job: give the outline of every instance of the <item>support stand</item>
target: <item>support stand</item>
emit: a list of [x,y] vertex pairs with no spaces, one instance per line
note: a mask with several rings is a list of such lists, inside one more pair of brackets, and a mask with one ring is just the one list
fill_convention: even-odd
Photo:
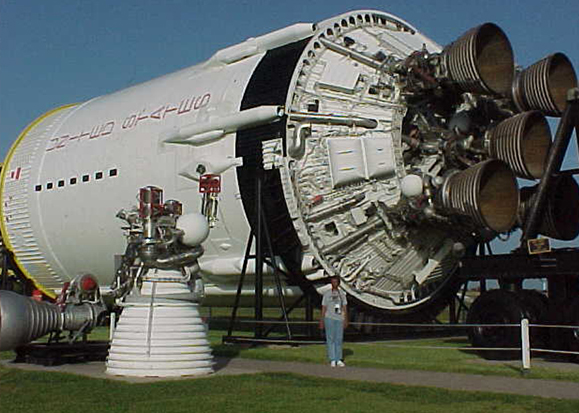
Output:
[[[25,295],[31,295],[34,288],[32,284],[22,273],[14,261],[11,251],[6,248],[1,242],[0,245],[0,260],[1,265],[0,272],[0,290],[18,291]],[[18,287],[14,285],[18,283]]]
[[[227,336],[223,336],[223,342],[267,342],[272,341],[289,343],[298,341],[303,342],[308,340],[296,340],[289,324],[288,314],[306,299],[306,321],[313,321],[313,306],[310,298],[304,295],[288,309],[284,297],[280,276],[284,275],[288,279],[288,274],[281,269],[275,256],[265,217],[262,198],[263,176],[263,171],[258,169],[256,173],[256,205],[254,226],[251,230],[247,243],[244,260],[229,324]],[[250,258],[256,261],[254,316],[254,333],[253,338],[232,336],[237,319],[237,313],[248,265]],[[267,265],[272,268],[282,316],[275,323],[264,332],[263,301],[263,265]],[[282,320],[286,335],[282,338],[270,339],[269,335]],[[254,238],[255,240],[255,254],[251,254]]]
[[2,245],[0,245],[1,262],[2,264],[0,278],[0,290],[8,290],[8,271],[9,261],[8,250]]
[[461,287],[460,291],[460,295],[452,298],[449,303],[449,320],[450,324],[457,324],[461,322],[461,317],[469,311],[465,303],[466,293],[468,289],[468,282],[464,282]]
[[538,233],[539,222],[542,217],[549,187],[552,183],[554,178],[560,173],[561,166],[567,150],[572,134],[574,127],[576,131],[576,138],[579,145],[579,88],[573,88],[568,91],[567,100],[567,104],[560,121],[556,133],[555,138],[547,158],[545,171],[541,179],[538,187],[536,200],[531,207],[529,214],[524,226],[521,241],[520,249],[526,249],[526,245],[527,241],[536,237]]

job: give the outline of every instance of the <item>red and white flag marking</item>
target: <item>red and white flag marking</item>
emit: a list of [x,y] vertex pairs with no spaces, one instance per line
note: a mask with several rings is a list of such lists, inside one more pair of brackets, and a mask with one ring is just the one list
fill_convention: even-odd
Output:
[[19,180],[21,176],[22,167],[18,167],[17,168],[12,170],[8,172],[8,178],[11,180]]

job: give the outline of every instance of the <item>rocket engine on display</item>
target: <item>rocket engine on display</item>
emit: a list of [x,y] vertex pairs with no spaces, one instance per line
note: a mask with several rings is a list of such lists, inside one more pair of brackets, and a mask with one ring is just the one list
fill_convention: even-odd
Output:
[[[490,22],[474,28],[443,48],[398,17],[378,11],[354,11],[314,24],[297,24],[218,51],[206,62],[111,94],[49,112],[25,129],[12,147],[4,163],[0,183],[1,238],[23,274],[47,296],[52,297],[79,274],[93,274],[104,297],[140,287],[133,269],[142,264],[156,269],[193,267],[203,291],[201,305],[226,306],[233,302],[251,228],[257,227],[256,208],[260,198],[274,253],[290,275],[283,288],[285,296],[298,297],[306,291],[323,291],[328,276],[337,276],[356,308],[387,318],[432,319],[459,287],[455,275],[459,260],[472,247],[523,226],[534,191],[528,187],[520,198],[518,178],[532,181],[541,178],[552,139],[546,116],[560,116],[565,106],[567,91],[578,83],[570,60],[561,53],[552,54],[525,69],[515,66],[511,44],[501,29]],[[143,235],[152,241],[125,255],[126,246],[117,211],[133,206],[136,190],[148,187],[162,187],[166,199],[179,199],[184,214],[179,219],[166,212],[171,229],[163,243],[173,249],[171,234],[201,239],[203,254],[193,247],[163,256],[153,233]],[[548,204],[542,235],[573,240],[579,232],[579,217],[565,197],[578,194],[575,179],[561,179]],[[0,346],[9,334],[4,321],[10,311],[21,311],[0,294]],[[211,229],[203,242],[196,229],[200,212]],[[265,296],[276,297],[271,270],[265,281]],[[221,192],[198,188],[209,179],[217,183]],[[249,282],[241,292],[247,304],[255,291]],[[261,191],[256,190],[256,176],[262,179]],[[255,264],[249,264],[248,275],[255,274]],[[120,214],[131,226],[131,214]]]

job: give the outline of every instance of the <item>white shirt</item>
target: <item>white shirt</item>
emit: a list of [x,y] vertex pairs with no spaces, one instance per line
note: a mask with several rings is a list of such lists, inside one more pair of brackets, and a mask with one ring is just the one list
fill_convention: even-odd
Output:
[[346,294],[338,289],[336,290],[330,289],[323,294],[322,305],[326,307],[325,317],[340,320],[344,320],[343,308],[347,303]]

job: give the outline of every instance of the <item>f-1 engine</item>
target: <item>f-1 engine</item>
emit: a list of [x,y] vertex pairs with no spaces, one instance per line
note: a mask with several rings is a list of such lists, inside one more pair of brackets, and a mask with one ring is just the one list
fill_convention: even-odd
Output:
[[[205,288],[205,305],[231,305],[251,227],[257,226],[256,211],[260,198],[274,251],[291,275],[283,292],[290,296],[303,293],[298,285],[322,289],[328,276],[339,276],[346,291],[358,307],[391,318],[433,318],[457,287],[454,275],[460,258],[474,246],[523,226],[533,190],[528,188],[521,203],[517,179],[536,180],[543,174],[552,136],[545,116],[561,116],[568,89],[576,86],[576,76],[569,58],[558,52],[524,69],[515,65],[511,46],[503,30],[489,22],[468,31],[454,42],[443,48],[398,17],[378,11],[354,11],[314,24],[297,24],[218,51],[204,63],[81,104],[62,107],[37,120],[22,133],[6,159],[1,178],[1,236],[22,272],[48,296],[81,271],[96,275],[106,295],[115,281],[115,259],[124,252],[123,237],[113,217],[119,209],[132,205],[135,189],[151,185],[163,188],[167,198],[180,199],[184,211],[204,211],[212,228],[197,263]],[[571,213],[553,213],[541,231],[549,237],[574,239],[579,231],[579,218]],[[549,208],[572,208],[559,198],[577,191],[575,180],[563,180]],[[219,176],[222,192],[208,197],[198,192],[199,181],[208,175]],[[258,174],[264,181],[259,194],[256,188]],[[557,216],[574,217],[561,223]],[[252,286],[242,293],[252,295]]]

